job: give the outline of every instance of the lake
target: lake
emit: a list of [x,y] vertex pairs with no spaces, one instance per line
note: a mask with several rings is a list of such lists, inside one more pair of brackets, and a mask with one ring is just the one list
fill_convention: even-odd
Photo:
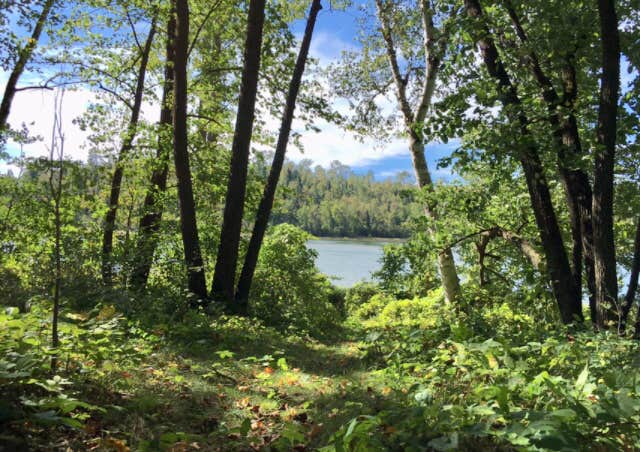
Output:
[[317,251],[318,255],[316,264],[320,271],[329,276],[335,285],[341,287],[350,287],[362,280],[371,280],[371,273],[378,270],[381,266],[379,261],[383,254],[383,246],[392,242],[380,240],[336,239],[328,239],[311,240],[307,243],[308,247]]

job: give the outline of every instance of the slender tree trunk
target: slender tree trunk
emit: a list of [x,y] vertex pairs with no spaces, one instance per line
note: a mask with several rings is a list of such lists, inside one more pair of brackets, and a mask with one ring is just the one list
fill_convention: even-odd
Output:
[[142,51],[136,86],[129,124],[116,160],[114,172],[112,177],[108,208],[104,222],[102,249],[102,274],[103,282],[108,285],[112,285],[113,273],[112,257],[113,245],[113,237],[124,169],[122,165],[123,160],[131,150],[137,130],[144,91],[144,86],[148,62],[156,29],[157,13],[152,20],[151,27]]
[[[433,183],[428,168],[424,152],[424,146],[422,133],[418,131],[425,119],[431,104],[436,84],[439,68],[444,52],[443,39],[438,45],[430,7],[427,1],[420,2],[424,46],[427,74],[422,89],[422,93],[419,104],[414,111],[409,103],[406,90],[407,86],[406,79],[402,76],[392,33],[388,10],[389,5],[380,0],[376,0],[376,4],[381,31],[385,44],[388,62],[393,78],[396,90],[396,95],[405,124],[405,130],[409,138],[409,144],[414,169],[419,188],[425,190],[433,191]],[[451,247],[439,252],[437,259],[437,264],[445,295],[445,301],[453,302],[460,292],[459,280]],[[425,209],[426,216],[435,222],[438,218],[434,206],[426,204]],[[431,234],[436,235],[436,229],[432,226]]]
[[630,311],[635,301],[638,285],[638,278],[640,274],[640,217],[637,223],[634,245],[634,252],[631,266],[628,286],[619,323],[619,332],[624,333]]
[[259,75],[265,4],[265,0],[251,0],[249,6],[247,30],[244,52],[244,61],[239,102],[232,148],[231,162],[223,220],[212,288],[212,295],[215,300],[224,301],[231,307],[234,298],[235,280],[244,207],[247,174]]
[[136,261],[131,276],[131,283],[134,288],[141,289],[146,286],[158,240],[158,235],[163,212],[163,205],[159,199],[166,190],[167,179],[169,166],[168,162],[170,153],[169,148],[168,133],[171,129],[173,120],[171,96],[174,83],[174,75],[172,63],[174,60],[173,47],[176,25],[175,13],[171,12],[167,25],[166,59],[164,71],[164,81],[158,135],[157,161],[151,176],[150,187],[146,194],[143,207],[143,215],[139,224],[139,233],[135,257]]
[[173,129],[175,170],[178,183],[178,193],[180,209],[181,230],[188,276],[188,289],[197,299],[190,304],[194,307],[207,298],[206,281],[204,267],[199,240],[188,149],[187,105],[188,107],[187,88],[188,84],[187,71],[189,40],[189,11],[188,0],[173,0],[174,9],[176,13],[176,33],[174,41],[174,59],[173,64],[175,81],[174,89]]
[[55,0],[46,0],[42,10],[37,20],[31,35],[23,49],[19,52],[18,59],[8,78],[3,97],[0,106],[0,141],[1,141],[8,126],[7,122],[11,107],[16,91],[18,81],[22,74],[36,47]]
[[[62,278],[61,256],[62,252],[61,244],[62,230],[61,208],[64,154],[64,136],[62,132],[61,122],[62,116],[62,99],[64,92],[60,95],[56,94],[54,105],[54,119],[50,151],[49,165],[50,163],[49,186],[53,202],[54,226],[54,254],[55,266],[53,304],[52,317],[52,348],[54,352],[51,357],[51,373],[55,375],[58,365],[58,357],[57,350],[59,347],[59,339],[58,328],[60,305],[60,297]],[[57,177],[55,177],[54,165],[58,166]]]
[[[521,102],[508,74],[499,58],[498,52],[487,27],[483,25],[483,34],[477,42],[489,74],[499,83],[499,97],[502,104],[516,112],[510,115],[512,121],[519,125],[522,142],[518,155],[525,176],[535,218],[539,231],[546,259],[548,272],[553,292],[558,304],[563,323],[570,323],[576,319],[582,319],[580,296],[574,285],[574,279],[564,246],[548,186],[536,144],[529,132],[528,126],[529,122],[521,107]],[[482,20],[482,10],[478,0],[465,0],[465,5],[469,16]]]
[[[571,169],[571,161],[581,158],[583,154],[576,117],[574,113],[575,103],[577,96],[577,86],[576,73],[573,61],[569,57],[562,70],[563,99],[570,109],[568,113],[563,115],[564,119],[561,126],[564,148],[559,148],[567,154],[560,154],[559,159],[561,166],[567,173],[565,188],[566,193],[572,198],[572,202],[577,206],[572,209],[580,219],[580,232],[582,243],[582,252],[592,321],[595,321],[595,275],[593,255],[592,199],[592,190],[588,175],[582,170]],[[572,227],[575,227],[575,220],[573,220]]]
[[267,182],[258,208],[257,215],[238,284],[236,296],[236,310],[243,314],[247,313],[249,293],[259,254],[270,216],[277,187],[284,161],[295,109],[296,101],[307,59],[310,45],[317,16],[322,7],[321,0],[313,0],[310,10],[303,38],[290,83],[274,156]]
[[606,328],[608,322],[615,321],[618,313],[618,291],[616,271],[616,259],[613,226],[614,177],[615,150],[617,126],[617,107],[619,88],[620,66],[620,49],[617,19],[614,0],[598,0],[602,48],[602,70],[597,133],[597,147],[595,157],[593,207],[594,259],[595,264],[596,306],[598,313],[597,325],[602,328]]

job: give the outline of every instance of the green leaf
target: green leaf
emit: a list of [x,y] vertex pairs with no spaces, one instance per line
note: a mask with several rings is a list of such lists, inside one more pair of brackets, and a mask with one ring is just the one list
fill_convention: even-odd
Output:
[[589,375],[588,364],[587,364],[579,375],[577,379],[576,378],[575,386],[580,389],[582,389],[586,383]]

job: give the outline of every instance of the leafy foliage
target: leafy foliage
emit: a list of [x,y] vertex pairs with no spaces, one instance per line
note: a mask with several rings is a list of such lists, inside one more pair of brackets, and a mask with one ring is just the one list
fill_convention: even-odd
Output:
[[334,331],[340,319],[338,307],[330,303],[330,297],[334,290],[326,276],[321,274],[315,266],[316,252],[305,246],[311,236],[303,230],[289,224],[281,224],[272,228],[263,245],[261,250],[251,295],[251,312],[266,323],[284,331],[288,330],[299,333],[307,333],[317,337],[326,337]]

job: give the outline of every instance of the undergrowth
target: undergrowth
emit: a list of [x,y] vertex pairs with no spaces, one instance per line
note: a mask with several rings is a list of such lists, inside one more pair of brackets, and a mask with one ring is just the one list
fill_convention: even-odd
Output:
[[543,321],[545,300],[537,296],[518,302],[467,288],[466,301],[457,310],[445,304],[439,290],[418,298],[399,300],[387,295],[347,296],[348,319],[332,332],[333,340],[325,343],[304,333],[295,334],[268,326],[256,319],[186,311],[180,316],[161,318],[157,311],[152,318],[124,314],[113,305],[103,304],[89,311],[63,311],[57,375],[48,373],[53,352],[49,347],[50,315],[43,302],[34,302],[28,314],[9,307],[0,314],[0,443],[5,450],[337,450],[631,450],[640,447],[639,350],[636,342],[613,334],[560,328],[551,316]]

